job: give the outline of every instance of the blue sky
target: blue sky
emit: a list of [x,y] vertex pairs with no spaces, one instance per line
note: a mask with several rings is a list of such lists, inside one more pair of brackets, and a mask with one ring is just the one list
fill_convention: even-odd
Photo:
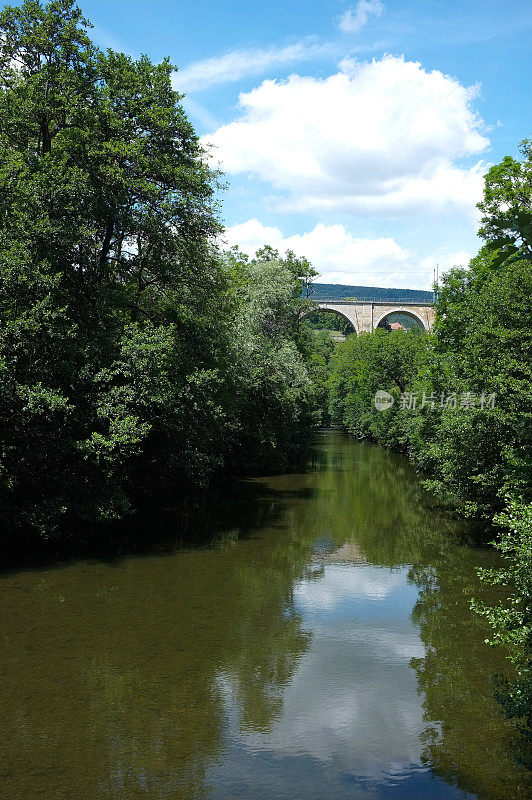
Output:
[[250,252],[265,242],[306,255],[319,270],[323,282],[429,288],[436,262],[442,271],[454,264],[465,264],[478,249],[476,202],[481,198],[483,173],[506,154],[517,155],[519,141],[532,135],[531,64],[532,1],[528,0],[274,0],[152,0],[87,0],[80,5],[94,24],[93,36],[99,45],[160,59],[167,54],[179,68],[174,85],[186,94],[183,104],[214,160],[225,171],[228,187],[221,198],[226,241]]

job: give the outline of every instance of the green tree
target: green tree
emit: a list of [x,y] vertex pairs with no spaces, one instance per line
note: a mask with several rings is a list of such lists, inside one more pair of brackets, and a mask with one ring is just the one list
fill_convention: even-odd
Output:
[[483,201],[477,205],[483,214],[482,225],[479,234],[488,244],[488,248],[495,253],[494,266],[498,266],[510,258],[532,260],[532,141],[525,140],[521,143],[520,150],[524,158],[521,162],[509,156],[505,157],[500,164],[493,166],[486,175]]
[[339,331],[345,336],[351,335],[355,332],[352,324],[344,317],[339,314],[323,311],[316,311],[305,317],[305,324],[310,328],[315,330]]
[[301,343],[299,320],[310,303],[301,297],[302,277],[311,267],[290,253],[282,260],[268,247],[243,270],[219,252],[215,241],[220,230],[215,199],[219,183],[171,84],[172,64],[96,49],[87,33],[89,24],[72,0],[25,1],[18,7],[5,7],[0,14],[0,484],[4,523],[29,525],[47,535],[63,521],[103,519],[125,513],[154,488],[163,491],[184,480],[202,484],[238,452],[244,457],[242,467],[295,449],[298,429],[312,419],[314,398]]
[[311,304],[301,297],[301,266],[290,251],[283,258],[272,247],[263,247],[251,260],[235,249],[227,254],[228,270],[237,289],[234,294],[233,341],[237,377],[233,397],[238,406],[236,444],[232,459],[233,465],[242,469],[242,465],[263,467],[267,464],[285,465],[309,438],[308,433],[317,421],[316,394],[308,364],[310,355],[304,330],[300,329],[299,321]]
[[[387,446],[406,450],[425,479],[424,485],[463,514],[504,525],[497,546],[507,559],[505,569],[484,573],[486,580],[509,587],[509,602],[494,606],[475,604],[492,624],[495,642],[510,647],[510,655],[518,670],[518,681],[501,684],[499,694],[509,715],[521,718],[528,732],[532,726],[530,606],[531,602],[530,570],[532,555],[530,528],[532,453],[532,144],[526,140],[521,147],[523,162],[507,157],[487,173],[483,201],[478,205],[483,213],[481,234],[487,243],[466,269],[454,268],[444,276],[432,335],[416,339],[410,334],[373,334],[348,341],[334,352],[329,382],[331,417],[357,436],[371,438]],[[372,395],[377,388],[387,389],[397,401],[400,391],[417,397],[418,407],[402,410],[396,406],[377,414],[372,408]],[[423,409],[418,405],[423,394],[431,400]]]
[[[86,34],[88,24],[71,0],[58,0],[47,5],[27,0],[19,7],[5,7],[0,16],[0,151],[1,367],[5,374],[0,403],[2,424],[1,473],[6,506],[19,513],[22,504],[28,507],[30,522],[47,521],[75,506],[89,516],[111,516],[127,507],[128,466],[149,437],[159,456],[168,455],[168,425],[152,409],[161,404],[155,375],[150,385],[155,396],[147,400],[148,385],[124,367],[124,352],[136,345],[135,358],[174,348],[172,379],[183,389],[195,381],[193,364],[205,379],[205,353],[196,358],[203,333],[197,319],[208,316],[216,288],[225,280],[208,244],[219,230],[212,203],[217,179],[209,170],[197,138],[170,84],[172,67],[167,60],[155,66],[145,57],[135,61],[122,54],[97,51]],[[168,416],[184,417],[175,406]],[[183,406],[189,398],[181,395],[178,402]]]
[[487,618],[493,630],[492,643],[504,646],[516,670],[517,678],[512,681],[502,677],[498,677],[498,695],[509,717],[520,719],[525,736],[532,739],[532,505],[509,495],[505,512],[496,518],[503,531],[495,545],[503,555],[506,564],[501,569],[480,570],[481,577],[488,583],[501,585],[509,588],[509,599],[496,605],[490,605],[477,600],[472,607]]
[[[409,411],[402,408],[400,401],[401,395],[412,388],[419,376],[428,357],[430,337],[422,331],[415,330],[411,332],[378,330],[350,338],[338,346],[331,360],[330,391],[330,413],[333,421],[344,426],[357,437],[374,439],[384,445],[398,449],[406,449],[407,440],[405,425]],[[377,390],[385,390],[394,397],[395,403],[389,410],[377,411],[374,405],[374,397]]]
[[[531,464],[532,395],[531,390],[532,368],[530,354],[532,347],[532,264],[520,260],[493,270],[493,256],[484,249],[471,263],[469,269],[453,269],[444,278],[434,330],[435,355],[429,380],[436,396],[456,393],[457,407],[442,409],[412,448],[420,466],[435,475],[430,487],[441,495],[457,497],[466,513],[491,519],[494,512],[502,509],[502,494],[511,487],[524,491],[529,483]],[[460,402],[467,392],[475,396],[475,403],[468,407]],[[481,402],[482,395],[495,395],[493,404]]]

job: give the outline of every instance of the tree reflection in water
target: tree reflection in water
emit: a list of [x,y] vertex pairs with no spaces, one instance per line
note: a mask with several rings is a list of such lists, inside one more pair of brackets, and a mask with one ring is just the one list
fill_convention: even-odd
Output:
[[[493,563],[494,553],[473,547],[465,528],[430,506],[406,460],[335,433],[324,435],[307,471],[235,483],[202,515],[168,514],[156,546],[134,556],[72,562],[55,568],[16,571],[3,577],[3,684],[3,796],[12,800],[95,800],[186,800],[209,798],[323,798],[455,800],[466,792],[483,800],[524,800],[532,795],[530,773],[515,759],[514,736],[492,696],[490,674],[505,667],[500,654],[484,646],[484,622],[469,611],[469,597],[479,592],[474,567]],[[173,547],[172,542],[184,527],[202,546]]]

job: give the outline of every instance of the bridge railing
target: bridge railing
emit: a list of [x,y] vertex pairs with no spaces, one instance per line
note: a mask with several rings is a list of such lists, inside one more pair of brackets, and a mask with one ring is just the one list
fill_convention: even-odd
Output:
[[420,300],[413,298],[409,299],[405,298],[366,298],[353,300],[344,299],[336,297],[315,297],[311,295],[308,299],[318,303],[327,303],[347,305],[361,305],[371,303],[388,305],[392,304],[401,305],[410,305],[431,306],[435,304],[435,300]]

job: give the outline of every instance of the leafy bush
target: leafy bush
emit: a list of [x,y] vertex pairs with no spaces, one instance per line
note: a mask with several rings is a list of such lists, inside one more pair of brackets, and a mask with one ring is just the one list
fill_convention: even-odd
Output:
[[78,520],[96,521],[129,513],[143,495],[193,483],[204,485],[213,471],[238,463],[242,470],[289,458],[304,439],[301,431],[315,420],[315,396],[298,327],[303,277],[311,269],[289,253],[284,260],[268,248],[250,262],[218,252],[219,225],[215,197],[220,177],[208,167],[206,156],[172,86],[172,64],[96,49],[87,34],[88,23],[71,0],[58,0],[48,4],[26,0],[18,7],[5,7],[0,14],[0,496],[5,530],[28,528],[46,538]]
[[487,606],[479,602],[473,602],[473,608],[488,619],[494,631],[492,643],[503,646],[509,650],[509,657],[514,665],[517,675],[516,681],[499,676],[497,694],[509,717],[522,719],[524,733],[532,739],[532,505],[523,503],[520,499],[509,497],[505,511],[496,518],[503,530],[495,545],[502,553],[506,563],[504,568],[496,570],[481,570],[481,577],[490,583],[508,587],[510,593],[507,601],[496,606]]

